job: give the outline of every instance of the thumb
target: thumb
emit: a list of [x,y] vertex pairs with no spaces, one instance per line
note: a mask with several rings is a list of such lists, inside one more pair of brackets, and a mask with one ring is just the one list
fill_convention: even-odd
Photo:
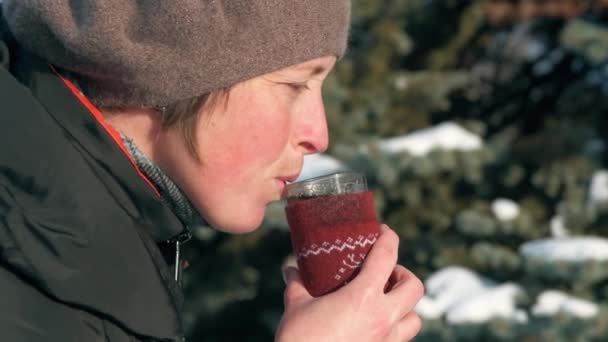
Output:
[[283,271],[283,278],[285,282],[286,286],[284,293],[284,304],[286,312],[291,307],[300,305],[300,304],[313,299],[305,287],[302,281],[299,270],[296,268],[291,266],[287,266]]

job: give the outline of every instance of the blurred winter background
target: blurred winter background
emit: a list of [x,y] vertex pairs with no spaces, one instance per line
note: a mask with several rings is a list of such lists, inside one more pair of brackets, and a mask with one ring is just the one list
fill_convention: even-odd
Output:
[[[325,88],[332,146],[327,153],[307,159],[302,178],[344,169],[365,171],[375,195],[378,213],[401,236],[400,261],[425,281],[427,293],[416,309],[426,322],[418,341],[608,341],[608,134],[608,0],[353,0],[353,26],[349,53],[338,65]],[[290,255],[290,242],[281,203],[271,206],[264,227],[247,236],[229,236],[201,227],[187,249],[191,263],[186,280],[189,334],[192,341],[271,341],[282,310],[281,266]]]

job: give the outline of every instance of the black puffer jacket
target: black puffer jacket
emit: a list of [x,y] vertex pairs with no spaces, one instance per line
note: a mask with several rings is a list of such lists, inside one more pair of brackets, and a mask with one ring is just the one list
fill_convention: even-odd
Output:
[[171,270],[157,247],[157,242],[168,240],[183,231],[183,225],[160,200],[156,192],[143,178],[104,126],[101,118],[94,115],[85,104],[45,62],[19,49],[4,35],[0,59],[6,63],[0,69],[0,332],[2,341],[97,341],[182,340],[180,312],[182,297]]

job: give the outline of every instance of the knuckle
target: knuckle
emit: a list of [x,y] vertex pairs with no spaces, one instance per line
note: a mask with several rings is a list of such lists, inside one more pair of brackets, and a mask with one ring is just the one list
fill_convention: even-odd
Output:
[[420,316],[413,312],[411,319],[411,328],[413,335],[417,335],[422,329],[423,325],[422,318],[421,320]]
[[392,259],[393,257],[396,253],[396,249],[391,245],[381,245],[379,249],[379,254],[381,255],[382,259]]
[[419,299],[423,297],[425,292],[425,288],[423,283],[419,278],[414,276],[411,280],[412,285],[411,283],[412,290],[415,295],[417,299]]
[[394,230],[390,229],[385,232],[387,238],[391,243],[398,244],[399,240],[399,236],[398,235]]
[[399,264],[398,263],[395,267],[395,271],[406,274],[409,273],[410,273],[403,265]]
[[389,240],[385,243],[377,244],[373,247],[377,249],[378,249],[378,254],[380,254],[382,258],[393,258],[397,253],[397,244],[390,240]]
[[[386,268],[386,274],[394,269],[391,265],[394,265],[397,261],[397,256],[395,251],[392,247],[388,246],[378,246],[378,250],[376,250],[376,262],[380,263],[386,266],[382,269]],[[384,276],[384,274],[378,274],[378,276]],[[390,267],[390,270],[387,268]],[[385,273],[383,270],[382,273]]]

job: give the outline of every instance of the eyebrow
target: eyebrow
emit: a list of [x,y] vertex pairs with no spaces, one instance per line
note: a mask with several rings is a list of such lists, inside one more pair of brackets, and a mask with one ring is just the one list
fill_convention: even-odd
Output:
[[315,76],[324,73],[326,69],[324,66],[315,66],[311,71],[310,75],[313,76]]
[[324,66],[318,65],[307,65],[297,69],[304,70],[310,70],[309,76],[315,76],[323,73],[327,70],[326,69]]

